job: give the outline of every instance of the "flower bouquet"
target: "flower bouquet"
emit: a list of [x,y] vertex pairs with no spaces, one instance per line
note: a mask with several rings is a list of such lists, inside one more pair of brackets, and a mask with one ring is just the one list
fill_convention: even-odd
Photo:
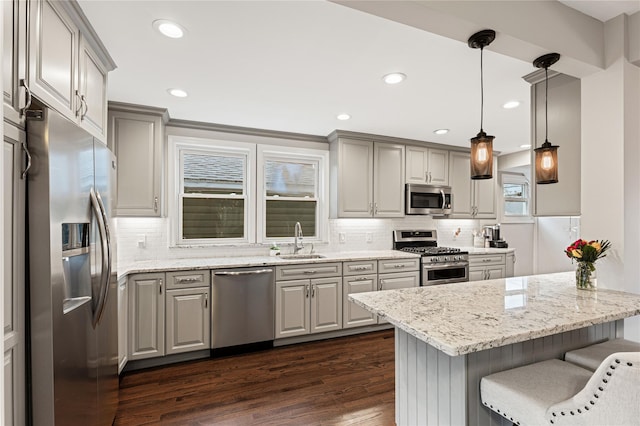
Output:
[[571,245],[565,249],[565,254],[573,261],[577,261],[576,278],[576,285],[578,289],[596,290],[596,274],[595,261],[600,258],[606,256],[606,252],[610,247],[610,242],[607,240],[597,240],[587,241],[582,239],[578,239]]

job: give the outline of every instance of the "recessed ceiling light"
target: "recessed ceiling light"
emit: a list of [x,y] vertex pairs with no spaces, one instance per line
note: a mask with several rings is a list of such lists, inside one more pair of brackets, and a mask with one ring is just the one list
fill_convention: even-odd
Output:
[[340,113],[342,114],[337,115],[337,119],[343,121],[348,120],[352,117],[350,115],[345,113]]
[[170,38],[181,38],[184,36],[185,32],[184,28],[177,24],[171,21],[162,19],[153,21],[153,27],[162,34]]
[[503,106],[503,108],[508,109],[512,109],[517,107],[521,104],[520,103],[519,101],[507,101]]
[[186,91],[179,89],[173,88],[171,88],[166,91],[173,96],[181,98],[187,97],[188,95]]
[[520,148],[527,149],[531,148],[531,144],[524,144],[520,145]]
[[407,76],[406,75],[402,73],[397,72],[395,73],[391,73],[383,76],[383,80],[386,84],[390,84],[391,85],[400,83],[405,80]]
[[437,129],[436,131],[435,129],[433,133],[440,135],[443,135],[448,133],[449,131],[449,129]]

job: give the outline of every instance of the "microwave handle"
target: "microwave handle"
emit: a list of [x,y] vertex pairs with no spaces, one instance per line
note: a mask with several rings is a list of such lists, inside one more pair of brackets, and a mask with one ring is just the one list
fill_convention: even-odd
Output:
[[446,199],[444,191],[441,189],[440,188],[440,192],[442,196],[442,208],[444,211],[446,203]]

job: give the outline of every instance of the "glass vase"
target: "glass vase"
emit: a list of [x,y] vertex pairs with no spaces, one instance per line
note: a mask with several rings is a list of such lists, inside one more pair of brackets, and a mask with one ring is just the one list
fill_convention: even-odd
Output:
[[578,289],[595,291],[597,288],[596,270],[594,262],[578,262],[576,270],[576,286]]

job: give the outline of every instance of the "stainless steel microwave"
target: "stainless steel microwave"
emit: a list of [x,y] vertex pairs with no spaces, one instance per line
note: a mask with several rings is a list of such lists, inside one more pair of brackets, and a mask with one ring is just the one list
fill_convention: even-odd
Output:
[[452,198],[451,187],[447,186],[411,184],[406,184],[406,189],[405,200],[406,204],[405,213],[408,215],[433,215],[438,216],[451,214],[452,210]]

